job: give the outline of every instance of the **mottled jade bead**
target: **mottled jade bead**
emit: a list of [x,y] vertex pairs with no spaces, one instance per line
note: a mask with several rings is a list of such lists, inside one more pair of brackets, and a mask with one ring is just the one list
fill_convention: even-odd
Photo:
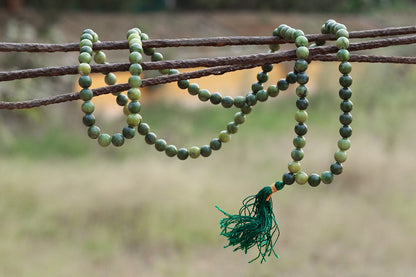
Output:
[[278,86],[272,85],[268,87],[267,92],[270,97],[274,97],[278,96],[279,92],[278,88],[276,87]]
[[82,77],[81,75],[78,81],[79,85],[80,85],[80,87],[84,88],[88,88],[90,87],[92,83],[92,79],[88,76],[87,75],[83,75]]
[[246,102],[245,105],[241,108],[241,112],[245,114],[247,114],[251,113],[252,109],[251,106],[249,106]]
[[342,101],[340,105],[340,109],[344,112],[347,113],[351,111],[352,111],[353,107],[353,105],[352,101],[348,100],[343,100],[345,101]]
[[94,61],[98,64],[104,64],[106,61],[106,55],[103,51],[99,51],[95,53],[94,57]]
[[307,47],[308,45],[308,39],[304,36],[298,36],[295,40],[295,45],[298,47],[302,46]]
[[80,96],[81,100],[86,101],[88,101],[92,99],[93,97],[93,93],[90,89],[86,88],[85,88],[80,91]]
[[211,95],[209,91],[206,89],[201,89],[198,94],[198,98],[202,101],[204,101],[204,102],[209,100]]
[[194,159],[199,157],[200,155],[200,148],[196,146],[193,146],[189,148],[188,153],[189,151],[189,156]]
[[142,82],[141,78],[140,77],[136,75],[133,75],[129,77],[128,82],[129,86],[132,88],[137,88],[141,86]]
[[298,136],[304,136],[307,132],[307,125],[303,123],[300,123],[294,126],[296,127],[294,128],[295,132]]
[[348,100],[352,95],[352,91],[348,88],[341,88],[339,91],[339,97],[344,100]]
[[349,139],[345,138],[340,138],[342,139],[338,140],[338,144],[337,142],[338,147],[341,151],[345,151],[349,149],[351,145],[351,143]]
[[81,75],[87,75],[91,73],[91,68],[89,64],[87,63],[81,63],[78,67],[78,73]]
[[81,109],[82,111],[87,114],[90,114],[94,112],[95,108],[94,104],[90,101],[86,101],[82,104]]
[[340,135],[344,138],[349,138],[352,134],[352,128],[349,126],[342,126],[339,131]]
[[242,108],[246,102],[246,98],[242,96],[238,96],[234,98],[234,106],[238,108]]
[[336,55],[338,60],[344,62],[348,61],[350,57],[350,54],[348,50],[344,49],[340,49],[337,53]]
[[293,184],[295,181],[295,175],[292,173],[288,172],[286,173],[282,176],[282,180],[284,184],[289,185]]
[[167,146],[167,144],[165,140],[163,139],[157,139],[155,143],[155,149],[158,151],[162,152],[166,150]]
[[332,164],[331,163],[330,170],[334,175],[338,175],[342,173],[343,169],[343,167],[340,163],[336,162]]
[[228,96],[226,96],[222,98],[221,103],[224,108],[230,108],[234,105],[234,101],[232,97]]
[[79,54],[78,59],[80,63],[90,63],[92,58],[90,54],[85,52],[83,52]]
[[231,138],[230,134],[225,130],[224,130],[220,132],[218,137],[221,142],[224,143],[229,142]]
[[296,173],[301,170],[301,166],[299,162],[293,161],[288,164],[288,170],[292,173]]
[[91,41],[93,40],[93,36],[89,33],[83,33],[80,38],[80,41],[84,40],[82,39],[87,39]]
[[339,71],[343,74],[348,74],[352,71],[352,67],[350,63],[348,62],[344,62],[340,63],[339,67]]
[[100,134],[101,134],[101,130],[98,126],[94,125],[88,128],[88,136],[93,139],[97,139]]
[[142,118],[141,118],[140,114],[134,113],[132,113],[127,116],[126,121],[128,125],[134,127],[139,125],[141,121]]
[[188,89],[188,93],[191,95],[196,95],[200,92],[200,88],[198,84],[194,83],[190,83],[192,84],[189,84]]
[[308,179],[308,182],[310,186],[315,187],[319,185],[321,181],[321,179],[319,175],[317,174],[311,174]]
[[98,141],[99,145],[105,147],[110,145],[111,143],[112,137],[108,134],[102,134],[98,136]]
[[278,89],[283,91],[288,89],[289,85],[289,83],[284,79],[280,79],[277,83],[277,85]]
[[342,150],[335,152],[334,157],[334,159],[337,161],[335,162],[341,163],[345,162],[347,159],[347,153],[344,151],[340,151]]
[[[293,71],[289,72],[286,76],[286,80],[289,84],[293,84],[297,82],[297,74],[294,72]],[[303,71],[307,69],[306,68],[303,70],[298,70],[299,68],[297,70],[296,65],[295,63],[295,70],[299,71]],[[307,65],[306,66],[307,68]]]
[[142,135],[146,135],[150,132],[150,128],[148,124],[146,123],[140,123],[138,126],[138,133]]
[[178,87],[182,89],[187,89],[189,85],[189,81],[187,80],[181,80],[177,82]]
[[301,72],[297,73],[297,82],[302,85],[306,84],[309,80],[309,76],[304,72]]
[[188,149],[184,148],[179,148],[181,149],[178,149],[177,155],[178,159],[182,160],[186,160],[189,156],[189,152]]
[[298,72],[302,72],[307,70],[308,66],[308,64],[306,60],[302,59],[298,59],[295,63],[294,69]]
[[116,101],[119,106],[123,106],[128,105],[126,104],[130,101],[129,100],[127,96],[123,94],[119,94],[116,98]]
[[165,150],[166,155],[169,157],[173,157],[177,155],[178,151],[175,145],[168,145]]
[[239,128],[237,124],[233,121],[234,122],[229,122],[227,125],[227,131],[229,134],[233,134],[237,133],[238,129]]
[[267,91],[263,90],[261,90],[257,92],[256,96],[259,101],[262,102],[266,101],[268,99],[268,95]]
[[351,76],[347,75],[344,75],[339,78],[339,82],[342,87],[348,87],[352,85],[352,80]]
[[271,44],[270,46],[269,44],[269,49],[274,52],[279,50],[280,48],[280,44]]
[[211,155],[212,151],[211,147],[207,145],[203,145],[200,149],[200,152],[201,156],[205,157],[209,157]]
[[135,128],[130,126],[127,126],[123,128],[122,132],[123,136],[127,139],[130,139],[134,137],[135,136],[135,132],[136,132]]
[[306,184],[308,180],[308,176],[305,172],[301,171],[300,171],[298,172],[297,172],[295,176],[295,180],[297,184],[302,185]]
[[222,100],[222,97],[220,93],[216,92],[215,92],[211,94],[210,98],[210,102],[215,105],[220,104]]
[[95,116],[92,114],[87,114],[83,116],[82,121],[85,126],[90,127],[88,126],[92,126],[94,125],[96,120],[95,121]]
[[304,155],[304,153],[302,149],[295,149],[291,152],[291,156],[294,161],[301,161],[303,159]]
[[296,55],[298,59],[306,59],[309,55],[309,50],[308,48],[304,46],[301,46],[296,49]]
[[84,53],[83,52],[90,54],[92,57],[93,51],[93,49],[89,46],[82,46],[80,49],[80,53]]
[[299,85],[296,89],[296,95],[299,97],[306,97],[308,95],[308,91],[307,87],[303,85]]
[[306,139],[302,136],[298,136],[293,139],[293,144],[295,147],[301,149],[299,148],[304,148],[306,144]]
[[122,134],[118,133],[117,133],[112,136],[111,141],[114,146],[119,147],[123,145],[125,140],[124,141],[124,136]]
[[351,124],[352,120],[352,115],[349,113],[344,113],[340,115],[339,119],[340,123],[344,125],[348,125]]
[[307,120],[308,116],[308,113],[304,110],[298,110],[295,114],[295,120],[299,123],[303,123]]
[[115,74],[111,73],[109,73],[105,75],[105,79],[104,79],[106,84],[108,85],[112,85],[116,84],[117,79]]
[[257,101],[257,97],[254,93],[250,93],[246,95],[246,101],[248,105],[252,106],[256,105]]
[[273,70],[273,64],[264,64],[266,65],[262,65],[262,67],[261,67],[264,73],[265,72],[269,72]]
[[80,47],[87,46],[92,47],[93,45],[92,41],[88,39],[82,39],[79,44]]
[[303,110],[307,109],[307,108],[309,104],[309,103],[308,99],[307,99],[303,97],[299,98],[296,102],[296,105],[299,110]]
[[345,29],[339,29],[335,34],[337,38],[343,37],[348,38],[349,38],[349,32]]
[[262,83],[258,82],[256,82],[252,84],[251,89],[252,87],[252,92],[257,93],[258,91],[263,89],[263,87]]
[[132,64],[131,64],[129,68],[129,73],[130,71],[131,75],[139,75],[141,74],[143,70],[141,65],[138,63],[134,63]]
[[141,54],[145,53],[144,52],[142,46],[142,45],[143,44],[139,43],[135,42],[137,43],[130,44],[129,48],[130,52],[139,52]]
[[162,61],[164,58],[162,54],[158,52],[156,52],[152,54],[151,59],[152,62]]
[[210,146],[212,150],[219,150],[221,148],[222,144],[222,143],[219,139],[215,138],[210,141]]
[[234,116],[234,122],[237,124],[243,124],[245,121],[245,115],[241,112],[237,112]]
[[324,171],[326,172],[321,173],[321,176],[320,177],[322,181],[324,184],[328,184],[332,183],[332,182],[334,178],[334,177],[333,173],[329,171]]
[[150,132],[146,134],[145,137],[145,141],[146,143],[152,145],[153,143],[154,145],[157,139],[157,137],[155,133],[151,132]]
[[349,46],[349,42],[348,38],[344,37],[339,37],[336,41],[336,45],[338,49],[347,49]]
[[141,92],[139,88],[130,88],[128,91],[127,95],[130,100],[135,101],[139,100],[141,96]]
[[265,72],[262,71],[257,74],[257,78],[258,82],[262,83],[267,82],[268,78],[268,74]]

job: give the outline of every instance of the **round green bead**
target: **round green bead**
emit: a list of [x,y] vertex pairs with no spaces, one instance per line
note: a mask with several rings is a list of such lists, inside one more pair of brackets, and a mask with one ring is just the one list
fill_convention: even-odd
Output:
[[190,85],[189,83],[188,90],[189,94],[192,95],[198,95],[200,91],[199,85],[195,83],[191,83]]
[[237,124],[233,121],[234,122],[229,122],[227,125],[227,131],[229,134],[233,134],[237,133],[238,129],[239,128]]
[[347,49],[349,46],[349,42],[348,38],[344,37],[339,37],[336,41],[336,45],[338,49]]
[[145,137],[145,141],[146,143],[151,145],[156,143],[157,137],[155,133],[151,132],[150,132],[146,134]]
[[306,139],[302,136],[298,136],[293,139],[293,144],[295,147],[301,149],[299,148],[304,148],[306,144]]
[[177,155],[178,159],[182,160],[186,160],[189,156],[189,151],[185,148],[180,148],[177,153]]
[[246,102],[245,105],[241,108],[241,112],[245,114],[247,114],[251,113],[252,109],[251,106],[249,106]]
[[[295,64],[294,68],[297,72],[301,72],[306,71],[306,70],[308,67],[308,63],[307,61],[303,59],[300,59],[296,61]],[[295,80],[296,81],[297,77]]]
[[189,81],[187,80],[181,80],[177,82],[178,87],[182,89],[187,89],[189,85]]
[[310,186],[315,187],[319,185],[321,181],[321,179],[319,175],[317,174],[311,174],[308,179],[308,182]]
[[302,46],[307,47],[309,42],[308,43],[308,39],[304,36],[298,36],[295,41],[295,45],[298,47]]
[[295,173],[301,170],[301,166],[299,162],[293,161],[292,163],[291,161],[288,165],[288,169],[291,173]]
[[347,138],[341,138],[338,142],[337,144],[339,149],[342,151],[345,151],[349,149],[351,145],[351,143],[349,139]]
[[166,141],[162,139],[158,139],[157,141],[156,139],[155,146],[156,150],[161,152],[166,150],[167,149],[167,145]]
[[259,90],[261,91],[258,91],[256,95],[258,100],[261,102],[263,102],[267,100],[268,98],[268,92],[264,90]]
[[336,162],[332,164],[331,163],[330,170],[334,175],[338,175],[342,173],[343,169],[343,167],[340,163]]
[[267,82],[268,78],[268,74],[265,72],[262,71],[257,74],[257,78],[258,82],[263,83]]
[[97,139],[101,133],[101,131],[99,127],[95,125],[88,127],[88,136],[93,139]]
[[160,61],[162,61],[164,58],[162,54],[158,52],[154,52],[156,53],[153,53],[151,57],[151,61],[155,62]]
[[106,61],[106,55],[103,51],[99,51],[95,53],[94,57],[94,61],[98,64],[104,64]]
[[95,123],[96,122],[95,117],[93,114],[85,114],[82,119],[82,121],[84,125],[90,127],[88,126],[93,126]]
[[283,91],[288,89],[289,85],[289,83],[284,79],[280,79],[277,83],[277,85],[278,89]]
[[299,29],[295,30],[293,38],[294,36],[296,42],[296,40],[299,36],[300,37],[304,37],[304,35],[305,35],[303,31]]
[[109,134],[102,134],[98,136],[98,141],[99,145],[105,147],[110,145],[111,143],[112,138],[111,137]]
[[111,73],[109,73],[105,75],[105,83],[108,85],[112,85],[116,84],[117,79],[115,74]]
[[168,145],[166,148],[165,152],[168,157],[173,157],[177,155],[178,151],[175,145]]
[[221,148],[222,144],[222,143],[219,139],[215,138],[210,141],[210,146],[212,150],[219,150]]
[[206,157],[210,156],[212,152],[212,150],[210,146],[206,145],[205,145],[200,148],[200,152],[201,156]]
[[230,134],[225,130],[224,130],[220,132],[218,137],[221,142],[224,143],[229,142],[231,138]]
[[142,55],[138,52],[132,52],[131,54],[130,52],[129,59],[130,63],[141,63],[143,58],[142,59]]
[[343,74],[348,74],[352,71],[352,67],[350,63],[348,62],[344,62],[340,63],[339,67],[339,71]]
[[[286,80],[289,84],[293,84],[297,82],[297,74],[294,72],[293,71],[289,72],[286,76]],[[295,70],[297,70],[296,65],[295,66]]]
[[189,151],[189,156],[194,159],[199,157],[201,153],[200,152],[200,148],[196,146],[193,146],[189,148],[188,153]]
[[124,136],[122,134],[118,133],[117,133],[112,136],[111,141],[114,146],[119,147],[123,145],[124,143]]
[[150,132],[150,128],[148,124],[146,123],[140,123],[138,126],[138,133],[142,135],[146,135]]
[[291,156],[294,161],[301,161],[303,159],[304,155],[304,153],[302,149],[295,149],[291,152]]
[[347,159],[347,153],[344,151],[340,151],[342,150],[335,152],[334,157],[336,161],[336,162],[341,163],[345,162]]
[[141,74],[143,70],[141,65],[138,63],[134,63],[130,65],[129,70],[132,76],[133,75],[139,75]]
[[134,127],[128,126],[127,126],[123,128],[122,132],[123,136],[127,139],[130,139],[134,137],[135,135],[135,131],[136,131]]
[[271,44],[270,46],[269,44],[269,49],[274,52],[279,50],[280,48],[280,44]]
[[149,56],[154,54],[152,53],[155,53],[155,48],[146,48],[142,51],[147,55]]
[[344,62],[348,61],[350,57],[350,54],[348,50],[344,49],[340,49],[337,53],[336,55],[338,60]]
[[282,176],[282,180],[286,185],[290,185],[294,183],[295,181],[295,175],[292,173],[288,172],[286,173]]
[[140,77],[136,75],[133,75],[129,77],[128,82],[129,86],[132,88],[137,88],[141,86],[142,82],[141,78]]
[[252,106],[256,105],[257,101],[258,100],[256,95],[253,93],[248,93],[246,96],[246,103],[251,106]]
[[141,92],[139,88],[130,88],[128,91],[127,95],[130,100],[135,101],[139,100],[141,96]]
[[300,171],[298,172],[297,172],[295,176],[295,180],[297,184],[302,185],[306,184],[308,180],[308,176],[305,172],[301,171]]
[[87,75],[91,73],[91,68],[89,64],[87,63],[81,63],[78,67],[78,73],[81,75]]
[[269,72],[273,70],[273,64],[264,64],[266,65],[262,65],[262,67],[261,67],[264,73],[265,72]]
[[337,38],[343,37],[348,38],[349,38],[349,32],[345,29],[340,29],[335,33],[337,34],[335,34]]
[[352,95],[352,91],[348,88],[341,88],[339,91],[339,95],[341,99],[346,100],[350,99]]
[[237,124],[243,124],[245,121],[245,115],[241,112],[237,112],[234,116],[234,122]]
[[85,63],[89,64],[90,63],[92,58],[90,54],[85,52],[81,53],[80,53],[78,57],[79,62],[81,63]]
[[84,40],[82,39],[86,39],[88,40],[93,41],[93,36],[89,33],[83,33],[80,38],[80,41]]
[[322,173],[320,177],[322,181],[324,184],[328,184],[332,183],[333,179],[334,179],[334,175],[330,171],[326,171]]
[[119,106],[123,106],[127,105],[127,104],[129,100],[127,96],[123,94],[119,94],[116,99],[116,101]]
[[87,46],[82,46],[80,49],[80,53],[84,53],[83,52],[87,53],[92,56],[93,52],[93,49],[91,47]]
[[351,86],[352,82],[352,80],[351,76],[347,75],[344,75],[339,78],[339,82],[342,87],[347,87]]
[[141,109],[141,105],[140,102],[136,101],[131,101],[128,105],[128,109],[130,113],[139,113]]
[[220,104],[222,100],[222,97],[220,93],[216,92],[215,92],[211,94],[210,98],[210,102],[215,105]]
[[82,104],[81,109],[84,113],[89,114],[93,113],[95,109],[95,108],[94,104],[90,101],[87,101]]
[[308,117],[308,113],[304,110],[298,110],[295,114],[295,120],[300,123],[302,123],[306,121]]
[[92,41],[88,39],[82,39],[79,44],[80,48],[85,47],[83,46],[87,46],[92,47],[93,45]]
[[251,87],[252,91],[252,92],[257,93],[258,91],[263,89],[263,86],[261,82],[257,82],[253,83]]
[[84,88],[88,88],[90,87],[92,83],[92,79],[87,75],[83,75],[82,77],[81,75],[78,81],[79,85],[83,88],[86,89]]
[[234,105],[234,101],[232,97],[228,96],[226,96],[222,98],[221,103],[224,108],[230,108]]
[[132,113],[128,115],[126,119],[127,124],[132,127],[138,126],[140,123],[142,118],[141,118],[140,114],[134,113]]
[[306,59],[309,55],[309,50],[308,48],[304,46],[301,46],[296,49],[296,55],[298,59]]
[[202,101],[204,101],[204,102],[209,100],[211,95],[210,96],[210,92],[206,89],[201,89],[203,90],[200,90],[198,94],[198,98]]
[[[129,46],[131,46],[135,44],[137,44],[142,45],[142,41],[138,38],[133,38],[129,40]],[[145,49],[144,52],[146,53]],[[153,49],[154,51],[154,48]]]
[[80,98],[84,101],[88,101],[92,99],[93,97],[93,92],[89,89],[85,88],[80,91]]
[[301,85],[302,85],[306,84],[309,80],[309,76],[304,72],[299,72],[297,75],[297,82]]
[[296,89],[296,93],[298,97],[306,97],[308,95],[308,91],[307,87],[303,85],[299,85]]
[[344,138],[347,138],[351,136],[352,134],[352,128],[349,126],[342,126],[339,131],[340,135]]
[[234,106],[238,108],[242,108],[246,102],[246,98],[242,96],[238,95],[240,96],[235,97],[234,100]]
[[347,113],[351,111],[352,111],[353,107],[353,102],[349,100],[345,100],[343,101],[342,101],[340,105],[340,109],[344,112]]
[[267,92],[270,97],[274,97],[278,96],[279,92],[278,88],[276,87],[278,86],[272,85],[267,88]]

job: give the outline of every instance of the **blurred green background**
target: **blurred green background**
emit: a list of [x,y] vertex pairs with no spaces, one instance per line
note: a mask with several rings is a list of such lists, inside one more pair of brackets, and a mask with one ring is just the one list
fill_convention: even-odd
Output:
[[[413,276],[416,269],[416,190],[414,170],[416,159],[415,95],[416,67],[412,65],[370,64],[352,64],[354,115],[352,145],[343,173],[330,185],[321,185],[317,188],[293,185],[274,196],[274,207],[282,234],[276,247],[280,260],[271,259],[265,264],[246,264],[256,253],[244,254],[221,248],[227,242],[218,235],[221,215],[213,206],[217,204],[229,212],[237,212],[243,198],[279,179],[287,170],[292,144],[296,95],[290,90],[267,102],[257,104],[233,139],[209,158],[181,161],[154,150],[138,135],[119,149],[102,147],[87,137],[78,102],[68,103],[27,110],[0,112],[0,276],[331,276]],[[333,18],[354,30],[414,25],[416,13],[415,1],[315,1],[311,4],[289,1],[124,1],[120,4],[116,1],[3,1],[0,19],[1,42],[75,42],[84,28],[93,28],[103,40],[122,40],[127,29],[137,26],[154,38],[201,37],[239,35],[270,35],[274,28],[283,23],[316,34],[327,19]],[[339,110],[337,63],[317,63],[310,64],[310,70],[316,72],[308,85],[311,89],[307,141],[303,166],[308,172],[320,172],[328,169],[338,140]],[[206,144],[222,130],[235,112],[195,101],[192,108],[164,99],[143,105],[142,114],[155,132],[170,143],[187,147]],[[0,83],[0,100],[7,101],[41,98],[73,91],[77,75],[56,78],[41,78]],[[0,53],[0,71],[16,69],[77,64],[77,53],[42,54]],[[267,52],[267,46],[161,49],[167,59],[222,56]],[[371,54],[416,56],[415,46],[411,45],[362,52]],[[124,124],[123,117],[99,120],[99,125],[110,131],[118,131]],[[126,61],[127,51],[106,52],[110,62]],[[215,77],[212,82],[229,83],[225,75]],[[283,68],[288,72],[293,63],[284,63]]]

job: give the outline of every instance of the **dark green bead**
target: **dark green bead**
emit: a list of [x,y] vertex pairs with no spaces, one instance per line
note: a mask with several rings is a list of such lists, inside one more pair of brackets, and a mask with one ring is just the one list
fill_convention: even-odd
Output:
[[246,102],[246,101],[245,97],[241,96],[238,96],[234,98],[234,106],[238,108],[242,108]]
[[92,80],[89,76],[85,75],[82,76],[81,75],[78,81],[79,85],[83,88],[85,89],[91,86],[92,82]]
[[343,167],[340,163],[336,162],[332,164],[331,163],[330,170],[334,175],[338,175],[342,173],[343,169]]
[[253,83],[251,89],[252,87],[252,92],[257,93],[255,92],[259,92],[258,91],[263,89],[263,85],[261,83],[257,82],[255,83]]
[[304,97],[300,98],[296,101],[296,107],[300,110],[306,110],[309,104],[309,102],[307,98],[302,98]]
[[157,141],[156,139],[155,146],[156,150],[161,152],[166,150],[167,146],[167,145],[166,141],[162,139],[158,139]]
[[92,99],[93,97],[93,92],[89,89],[88,89],[85,88],[80,91],[80,98],[84,101],[88,101]]
[[189,81],[187,80],[181,80],[177,82],[178,87],[182,89],[187,89],[189,85]]
[[278,96],[279,92],[278,88],[276,87],[278,86],[272,85],[268,87],[267,92],[270,97],[274,97]]
[[114,146],[119,147],[123,145],[125,140],[124,141],[124,136],[122,134],[118,133],[117,133],[112,136],[111,141]]
[[320,177],[322,181],[324,184],[328,184],[332,183],[332,182],[334,178],[334,177],[333,173],[329,171],[326,171],[322,173]]
[[189,151],[185,148],[180,148],[177,153],[177,155],[178,159],[182,160],[186,160],[189,156]]
[[115,85],[117,80],[116,75],[112,73],[109,73],[105,75],[105,83],[108,85]]
[[82,46],[80,49],[80,53],[87,53],[91,55],[91,57],[93,53],[93,49],[89,46]]
[[101,131],[99,127],[95,125],[94,125],[88,128],[88,136],[93,139],[97,139],[98,137],[101,133]]
[[301,72],[297,73],[297,82],[302,85],[306,84],[309,80],[309,76],[304,72]]
[[229,122],[227,125],[227,132],[231,134],[233,134],[237,133],[238,129],[238,125],[233,121],[234,122]]
[[345,100],[343,101],[342,101],[340,105],[340,109],[344,112],[347,112],[345,113],[352,111],[353,107],[353,103],[349,100]]
[[123,94],[119,94],[116,99],[117,104],[121,106],[125,106],[129,101],[128,97],[127,96]]
[[93,39],[93,36],[89,33],[83,33],[80,38],[80,42],[81,41],[85,39],[89,40],[90,41],[94,40]]
[[206,89],[201,89],[203,90],[200,90],[198,94],[198,98],[202,101],[204,101],[204,102],[209,100],[211,95],[210,96],[210,92]]
[[200,152],[201,156],[206,157],[210,156],[212,152],[212,150],[210,146],[206,145],[205,145],[200,148]]
[[277,86],[279,90],[283,90],[283,91],[288,89],[289,85],[289,84],[285,79],[281,79],[277,82]]
[[339,66],[339,71],[343,74],[348,74],[352,71],[352,67],[350,63],[348,62],[342,62]]
[[297,74],[294,72],[289,72],[286,76],[286,80],[289,84],[293,84],[297,82]]
[[289,185],[293,184],[295,181],[295,175],[292,173],[288,172],[286,173],[282,176],[282,180],[284,184]]
[[250,106],[254,106],[257,102],[257,96],[255,94],[251,93],[249,93],[248,95],[247,93],[246,100],[247,104]]
[[271,44],[270,43],[269,48],[272,52],[275,52],[279,50],[280,48],[280,44]]
[[212,93],[210,97],[210,101],[211,103],[216,105],[221,103],[222,99],[222,97],[220,93],[216,92],[215,92],[213,93]]
[[307,132],[307,125],[303,123],[300,123],[296,125],[294,129],[296,134],[299,136],[304,136]]
[[349,113],[344,113],[340,115],[339,119],[340,123],[344,125],[348,125],[351,124],[352,120],[352,115]]
[[131,101],[128,105],[128,110],[132,113],[139,113],[141,109],[141,105],[140,102],[136,101]]
[[275,36],[279,36],[279,29],[277,28],[276,27],[273,31],[272,35]]
[[95,123],[95,118],[93,114],[87,114],[83,116],[82,120],[84,125],[87,126],[93,126]]
[[178,70],[174,69],[170,69],[168,74],[171,75],[179,74],[180,72]]
[[262,70],[265,72],[269,72],[273,70],[273,64],[266,64],[262,66]]
[[157,137],[155,133],[151,132],[150,132],[146,134],[145,137],[145,141],[146,143],[152,145],[153,143],[154,145],[157,139]]
[[123,128],[122,132],[123,136],[127,139],[130,139],[134,137],[135,135],[135,131],[136,131],[134,127],[128,126],[127,126]]
[[172,145],[168,145],[166,148],[165,152],[168,157],[173,157],[177,155],[178,151],[176,147],[177,146]]
[[241,109],[242,113],[247,114],[251,113],[252,109],[251,106],[246,103],[245,103],[243,107]]
[[259,101],[262,102],[266,101],[268,99],[268,95],[267,91],[263,90],[261,90],[257,92],[256,96]]
[[311,174],[308,179],[308,182],[310,186],[315,187],[319,185],[321,181],[321,179],[319,175],[317,174]]
[[262,71],[263,72],[260,72],[257,74],[257,78],[258,82],[263,83],[267,82],[268,78],[268,74],[267,73]]
[[222,98],[221,103],[224,108],[230,108],[234,105],[234,101],[232,97],[228,96],[226,96]]
[[219,150],[221,148],[222,144],[222,143],[219,139],[215,138],[211,140],[210,143],[210,148],[213,150]]
[[84,113],[89,114],[93,113],[95,109],[95,108],[94,104],[90,101],[87,101],[82,104],[81,109]]
[[158,52],[154,52],[156,53],[153,53],[151,57],[151,61],[155,62],[158,61],[162,61],[164,58],[162,54]]
[[337,53],[337,59],[340,61],[345,62],[349,60],[350,56],[350,54],[348,50],[344,49],[340,49]]
[[342,126],[339,131],[340,135],[344,138],[349,138],[352,134],[352,129],[351,127],[347,125],[348,126]]
[[243,124],[245,121],[245,115],[241,112],[237,112],[234,116],[234,122],[237,124]]
[[341,88],[339,91],[339,97],[344,100],[346,100],[350,99],[352,95],[352,91],[348,88]]
[[291,156],[294,161],[301,161],[303,159],[304,155],[304,153],[302,149],[294,149],[293,151],[292,149]]
[[191,95],[196,95],[198,94],[200,90],[199,85],[195,83],[191,83],[190,85],[189,83],[188,89],[188,93]]
[[306,143],[306,141],[304,137],[302,136],[298,136],[293,139],[293,144],[296,148],[300,148],[298,149],[305,147]]
[[146,135],[150,132],[150,128],[148,124],[146,123],[140,123],[138,126],[138,133],[142,135]]
[[342,87],[347,87],[351,86],[352,82],[352,80],[351,76],[347,75],[344,75],[339,78],[339,82]]
[[296,89],[296,93],[298,97],[306,97],[308,95],[308,91],[307,87],[303,85],[299,85]]
[[300,59],[296,61],[295,64],[294,68],[296,72],[301,72],[306,71],[306,70],[308,67],[308,63],[307,61],[303,59]]
[[155,52],[155,48],[147,48],[143,49],[143,52],[148,56],[150,56],[154,54]]

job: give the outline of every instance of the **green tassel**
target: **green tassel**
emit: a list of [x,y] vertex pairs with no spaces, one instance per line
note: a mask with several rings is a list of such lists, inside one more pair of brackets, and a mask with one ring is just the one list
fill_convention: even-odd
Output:
[[[284,182],[276,182],[274,185],[265,187],[259,191],[257,195],[253,195],[248,197],[243,200],[243,205],[240,209],[238,215],[233,215],[226,212],[216,206],[226,217],[219,222],[222,230],[220,234],[226,237],[229,243],[224,247],[237,246],[233,251],[242,250],[246,254],[249,249],[256,246],[259,252],[258,256],[249,262],[250,263],[261,257],[261,264],[269,256],[273,253],[277,259],[279,257],[274,249],[274,247],[280,235],[280,231],[273,211],[272,202],[270,197],[272,193],[283,188]],[[276,235],[275,239],[272,238]]]

